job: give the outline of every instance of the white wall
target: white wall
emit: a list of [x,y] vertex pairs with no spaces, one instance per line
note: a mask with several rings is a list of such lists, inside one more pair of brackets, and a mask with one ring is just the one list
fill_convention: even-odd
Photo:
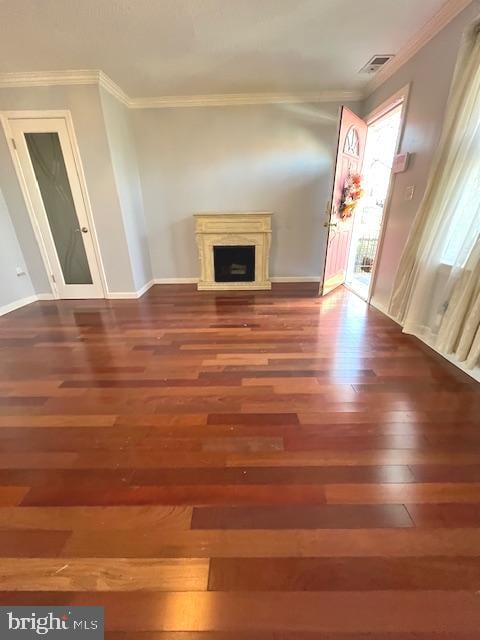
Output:
[[152,279],[152,271],[144,211],[143,198],[137,161],[137,156],[130,123],[131,113],[127,108],[109,93],[100,88],[101,101],[104,117],[113,170],[124,223],[126,240],[127,240],[135,289],[139,290]]
[[[107,137],[98,86],[54,86],[46,87],[0,89],[0,110],[70,110],[78,143],[88,191],[93,211],[109,292],[130,292],[135,289],[128,248]],[[5,138],[2,133],[0,137],[0,182],[23,253],[30,272],[36,293],[47,293],[51,291],[36,241]]]
[[273,276],[321,276],[326,234],[323,226],[325,205],[330,195],[339,108],[338,104],[243,106],[133,110],[132,117],[138,153],[154,278],[198,277],[198,261],[194,233],[193,213],[203,211],[273,211],[271,270]]
[[[387,310],[399,261],[413,221],[424,193],[433,156],[440,138],[454,67],[464,31],[480,13],[480,1],[476,0],[367,99],[364,106],[364,113],[367,114],[406,84],[411,83],[410,94],[401,151],[413,154],[407,171],[396,176],[394,181],[391,203],[389,208],[383,247],[377,269],[376,283],[372,303],[382,309]],[[415,193],[412,201],[405,200],[405,192],[408,186],[415,186]]]
[[[26,271],[26,264],[19,244],[17,238],[3,194],[0,189],[0,306],[0,315],[15,307],[19,301],[24,301],[35,296],[35,291],[29,275]],[[22,275],[17,275],[16,270],[17,267],[26,272]]]

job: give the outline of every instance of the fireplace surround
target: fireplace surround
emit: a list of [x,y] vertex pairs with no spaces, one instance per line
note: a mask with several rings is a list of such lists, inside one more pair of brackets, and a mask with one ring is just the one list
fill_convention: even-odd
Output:
[[271,212],[239,212],[237,213],[203,213],[195,214],[196,234],[200,266],[199,290],[265,290],[271,288],[268,269],[271,234]]

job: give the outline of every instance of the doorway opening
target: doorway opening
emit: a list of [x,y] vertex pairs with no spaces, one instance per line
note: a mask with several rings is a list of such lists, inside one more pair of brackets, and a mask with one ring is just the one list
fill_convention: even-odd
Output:
[[393,108],[368,124],[368,128],[362,172],[364,195],[358,204],[354,215],[352,236],[349,253],[345,283],[353,292],[368,301],[370,296],[372,282],[381,234],[386,201],[389,193],[393,161],[396,153],[402,123],[403,103],[397,103]]

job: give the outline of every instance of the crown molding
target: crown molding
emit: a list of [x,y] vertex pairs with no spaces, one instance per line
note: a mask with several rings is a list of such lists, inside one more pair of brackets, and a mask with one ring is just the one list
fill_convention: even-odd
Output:
[[70,70],[60,71],[0,73],[0,88],[81,85],[96,85],[108,92],[128,108],[137,109],[203,107],[257,105],[359,101],[367,97],[394,74],[457,16],[462,11],[474,0],[447,0],[438,12],[424,26],[371,80],[363,90],[325,90],[317,92],[287,93],[250,93],[168,96],[132,98],[102,70]]
[[63,71],[0,73],[0,88],[19,88],[49,86],[88,85],[96,85],[108,92],[126,106],[135,109],[189,107],[227,106],[281,104],[328,102],[357,101],[363,99],[363,92],[353,90],[326,90],[318,92],[292,93],[257,93],[197,95],[132,98],[102,70],[68,70]]
[[24,72],[0,73],[0,88],[20,88],[40,86],[75,85],[85,85],[98,84],[102,72],[98,70],[67,70],[63,71]]
[[317,92],[289,93],[248,93],[172,96],[132,98],[102,70],[73,70],[0,73],[0,88],[18,88],[48,86],[96,85],[108,92],[128,108],[137,109],[258,105],[359,101],[367,97],[394,74],[458,15],[462,11],[474,0],[448,0],[435,15],[371,80],[363,90],[325,90]]
[[402,47],[392,60],[379,70],[366,87],[364,94],[366,98],[394,74],[408,61],[453,20],[459,13],[472,3],[472,0],[447,0],[437,13],[419,30],[413,38],[408,41],[406,45]]
[[160,108],[197,107],[260,105],[307,103],[353,101],[361,100],[363,96],[363,91],[341,90],[326,90],[318,92],[290,93],[251,93],[172,96],[130,99],[129,108],[137,109]]
[[126,106],[130,107],[132,101],[126,93],[122,90],[120,86],[115,83],[109,76],[102,71],[99,70],[98,81],[99,86],[109,93]]
[[124,104],[129,107],[130,99],[126,93],[106,74],[100,70],[67,70],[63,71],[29,72],[0,73],[0,88],[15,88],[80,85],[98,85],[111,94]]

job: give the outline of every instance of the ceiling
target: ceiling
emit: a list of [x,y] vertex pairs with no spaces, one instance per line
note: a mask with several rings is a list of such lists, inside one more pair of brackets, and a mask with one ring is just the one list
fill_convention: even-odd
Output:
[[132,97],[208,94],[288,92],[296,93],[329,90],[360,89],[370,78],[358,70],[375,54],[397,53],[445,4],[443,0],[0,0],[0,23],[3,27],[0,42],[0,72],[57,71],[79,69],[101,69]]

